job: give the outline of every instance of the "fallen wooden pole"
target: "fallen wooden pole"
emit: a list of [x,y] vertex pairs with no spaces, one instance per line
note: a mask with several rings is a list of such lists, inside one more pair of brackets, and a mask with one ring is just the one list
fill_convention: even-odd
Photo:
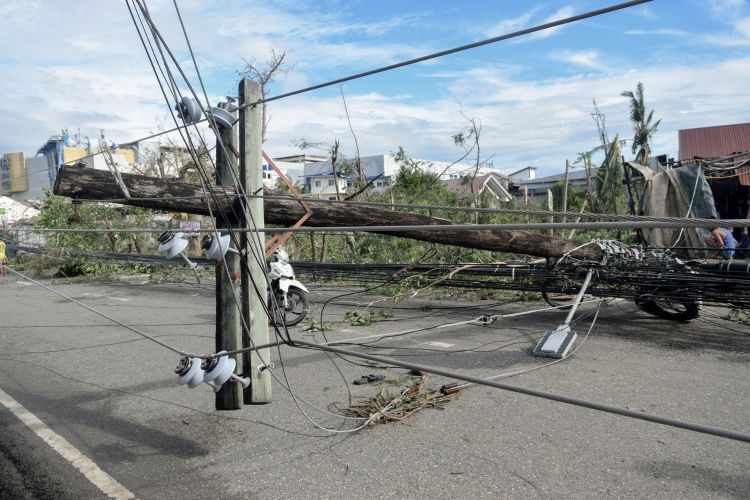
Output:
[[[122,179],[132,197],[125,199],[109,172],[76,166],[63,166],[58,172],[54,188],[55,194],[81,200],[108,201],[151,209],[207,215],[212,214],[217,217],[224,215],[233,223],[238,223],[240,214],[239,197],[233,189],[213,186],[213,195],[199,185],[161,179],[134,174],[122,174]],[[556,258],[574,250],[580,243],[572,240],[519,230],[479,230],[473,231],[450,232],[406,231],[393,232],[381,231],[377,233],[436,243],[491,251],[515,253]],[[333,204],[312,199],[306,200],[313,213],[304,225],[313,227],[387,225],[395,226],[428,225],[451,225],[450,220],[374,207],[353,202],[345,204]],[[264,199],[265,224],[292,225],[306,212],[295,198],[272,197]],[[602,258],[598,247],[590,245],[573,252],[575,256],[596,259]]]

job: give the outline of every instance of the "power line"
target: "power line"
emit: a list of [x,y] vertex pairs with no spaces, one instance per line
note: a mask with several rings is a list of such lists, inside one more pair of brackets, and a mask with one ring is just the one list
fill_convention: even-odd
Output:
[[735,431],[647,413],[562,395],[516,386],[450,371],[435,367],[401,361],[392,358],[368,354],[313,342],[299,340],[295,340],[296,345],[312,349],[324,350],[343,355],[356,357],[412,370],[424,372],[485,386],[536,397],[632,418],[717,436],[739,441],[750,443],[750,435]]
[[169,350],[182,356],[197,357],[198,355],[178,349],[156,338],[122,322],[77,300],[38,281],[37,281],[22,273],[6,266],[9,271],[55,294],[88,310],[93,313],[98,315],[124,328]]
[[452,48],[393,64],[344,77],[263,99],[250,103],[243,104],[243,107],[249,107],[327,87],[418,63],[506,40],[556,27],[646,3],[653,0],[634,0],[619,4],[550,22],[472,43]]
[[[348,76],[259,100],[244,104],[240,107],[252,107],[264,103],[296,95],[384,72],[478,47],[495,43],[528,34],[594,17],[650,2],[654,0],[635,0],[569,17],[491,38],[434,53],[382,67]],[[132,145],[180,130],[190,125],[179,125],[173,128],[152,134],[136,140],[119,144],[123,146]],[[209,121],[205,118],[195,124]],[[101,153],[95,153],[88,156],[93,156]]]
[[[252,233],[254,232],[265,233],[294,232],[305,233],[317,232],[340,233],[367,232],[386,232],[390,233],[407,232],[436,232],[451,231],[456,232],[479,231],[570,229],[624,229],[647,228],[703,228],[730,227],[750,227],[750,219],[724,219],[719,221],[714,219],[687,219],[672,218],[668,220],[567,222],[477,224],[444,224],[345,226],[306,226],[294,228],[289,227],[231,228],[232,231]],[[31,232],[74,233],[110,233],[114,232],[133,233],[152,233],[162,231],[166,228],[35,228],[23,230]],[[189,232],[212,233],[217,229],[198,229]]]

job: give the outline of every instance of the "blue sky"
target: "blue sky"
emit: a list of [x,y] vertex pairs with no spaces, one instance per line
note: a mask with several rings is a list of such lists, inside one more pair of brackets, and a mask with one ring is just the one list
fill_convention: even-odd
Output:
[[[559,172],[566,160],[598,145],[597,131],[591,116],[593,98],[605,115],[610,136],[632,137],[627,101],[620,93],[644,82],[647,104],[662,121],[653,148],[655,152],[676,155],[678,129],[750,121],[748,86],[750,79],[750,8],[744,0],[657,0],[641,6],[344,84],[351,120],[363,155],[387,153],[403,146],[412,157],[451,161],[462,155],[451,139],[468,124],[463,114],[482,123],[481,156],[505,170],[534,164],[542,174]],[[270,87],[271,95],[609,5],[604,0],[427,2],[310,0],[265,2],[178,0],[213,105],[224,95],[235,93],[242,59],[267,60],[270,50],[287,51],[291,68]],[[65,127],[96,138],[101,128],[114,142],[125,142],[170,125],[169,114],[122,0],[49,1],[24,0],[0,5],[0,93],[0,150],[33,153],[47,138]],[[355,153],[338,86],[271,103],[267,151],[276,157],[298,152],[291,144],[298,139],[327,143],[339,139],[346,155]],[[190,63],[172,1],[148,1],[154,19],[187,69]]]

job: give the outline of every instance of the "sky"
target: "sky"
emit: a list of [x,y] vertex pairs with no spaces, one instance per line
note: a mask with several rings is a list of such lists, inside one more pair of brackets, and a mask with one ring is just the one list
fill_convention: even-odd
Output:
[[[506,171],[534,165],[539,176],[562,172],[565,162],[599,145],[598,131],[592,116],[594,99],[604,115],[609,137],[633,138],[627,99],[620,94],[643,82],[647,106],[661,122],[654,137],[653,153],[678,156],[677,130],[750,121],[750,5],[744,0],[658,0],[636,7],[269,103],[270,120],[265,150],[273,157],[297,154],[300,140],[322,145],[306,152],[320,154],[338,138],[344,155],[355,155],[355,141],[346,116],[343,93],[361,156],[391,153],[402,146],[411,157],[451,162],[463,156],[452,136],[467,129],[470,118],[480,125],[480,159]],[[267,62],[272,51],[287,53],[288,64],[267,91],[274,95],[610,5],[606,0],[453,1],[301,0],[254,1],[246,0],[176,0],[211,104],[237,92],[239,73],[246,61]],[[0,5],[0,152],[24,151],[29,155],[64,128],[96,139],[103,129],[108,140],[122,144],[173,126],[169,105],[165,102],[124,0],[18,0]],[[154,20],[195,89],[200,86],[172,0],[147,1]],[[628,144],[624,151],[627,159],[634,157]]]

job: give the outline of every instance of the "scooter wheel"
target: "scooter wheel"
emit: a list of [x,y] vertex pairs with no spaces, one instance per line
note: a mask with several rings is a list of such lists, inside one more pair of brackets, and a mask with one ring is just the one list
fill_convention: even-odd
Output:
[[699,317],[699,304],[693,300],[687,300],[671,299],[647,295],[636,298],[635,302],[638,308],[647,313],[660,318],[673,321],[689,321]]
[[306,317],[308,309],[308,297],[306,292],[295,287],[290,287],[287,293],[287,298],[288,306],[284,309],[278,300],[278,306],[273,314],[274,322],[277,326],[293,326],[298,324]]

